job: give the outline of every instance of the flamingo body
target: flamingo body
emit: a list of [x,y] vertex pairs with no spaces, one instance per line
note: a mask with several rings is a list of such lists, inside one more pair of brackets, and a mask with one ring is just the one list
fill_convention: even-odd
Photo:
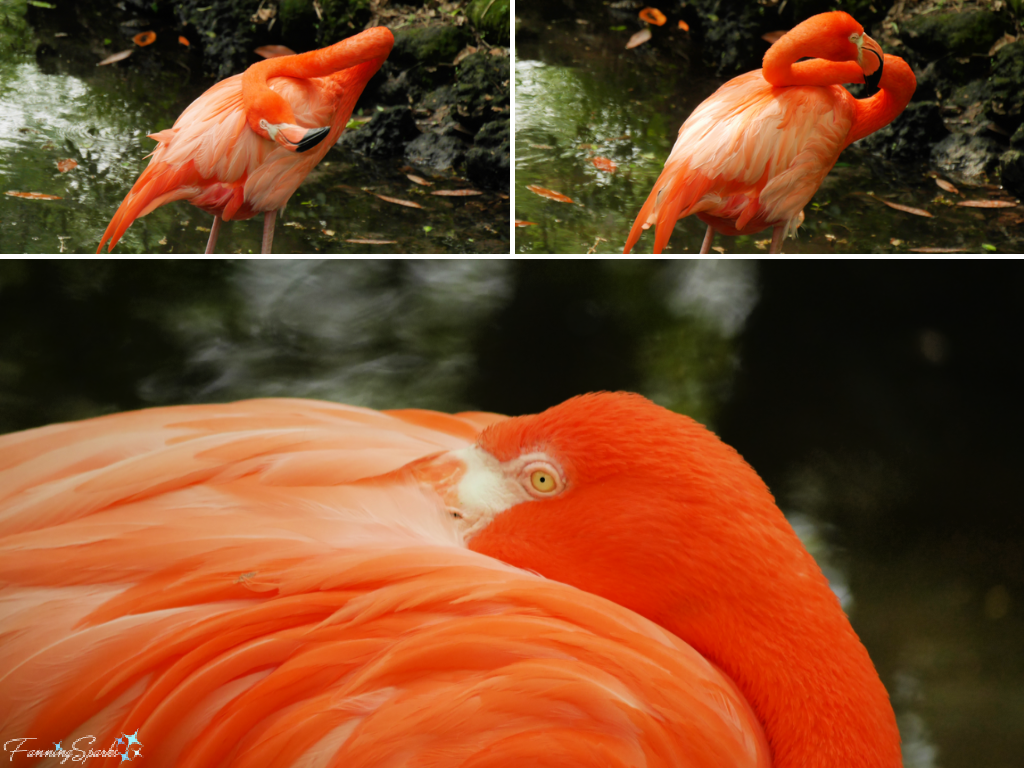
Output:
[[[698,106],[682,126],[664,168],[631,228],[624,250],[628,254],[646,228],[656,226],[654,253],[662,252],[678,219],[695,214],[710,227],[702,252],[707,253],[715,231],[726,235],[753,234],[772,226],[774,253],[786,236],[794,233],[803,221],[803,211],[847,145],[892,121],[906,106],[917,85],[912,72],[902,59],[885,54],[848,13],[832,11],[809,18],[777,41],[765,56],[765,69],[751,71],[729,81]],[[869,99],[856,100],[840,83],[860,82],[877,73],[882,91]],[[822,57],[797,63],[804,56]]]
[[[378,27],[363,32],[326,49],[259,62],[242,74],[233,76],[214,85],[191,104],[174,123],[174,127],[149,136],[158,142],[150,163],[136,181],[106,229],[97,251],[108,241],[111,251],[133,221],[162,205],[184,199],[221,220],[241,220],[280,210],[312,169],[321,161],[343,132],[361,92],[389,54],[394,39],[389,29]],[[308,150],[297,151],[296,144],[285,141],[283,132],[277,141],[258,129],[259,119],[268,110],[258,97],[269,91],[286,104],[288,125],[313,132],[326,130]],[[257,85],[252,83],[254,71],[265,75]]]

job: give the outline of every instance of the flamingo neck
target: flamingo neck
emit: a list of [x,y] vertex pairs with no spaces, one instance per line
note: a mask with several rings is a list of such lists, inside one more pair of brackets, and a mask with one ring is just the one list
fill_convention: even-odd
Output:
[[856,118],[845,146],[866,136],[887,125],[906,108],[916,89],[916,79],[910,66],[901,58],[885,54],[882,77],[879,83],[879,91],[869,98],[854,100]]
[[768,83],[776,87],[795,86],[824,86],[863,82],[863,69],[854,61],[830,61],[820,58],[813,58],[809,61],[798,61],[802,58],[820,56],[821,42],[821,31],[813,18],[790,30],[784,37],[776,41],[766,53],[763,60],[762,75]]

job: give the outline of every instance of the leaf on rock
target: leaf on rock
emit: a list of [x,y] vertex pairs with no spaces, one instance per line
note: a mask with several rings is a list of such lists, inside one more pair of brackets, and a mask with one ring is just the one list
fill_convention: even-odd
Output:
[[555,191],[551,190],[535,185],[528,185],[527,189],[536,194],[543,197],[559,202],[571,204],[575,202],[569,197]]
[[935,181],[938,186],[945,191],[950,193],[959,195],[960,193],[958,189],[951,183],[943,179],[939,178],[935,178]]
[[57,165],[59,172],[64,173],[73,169],[78,166],[78,163],[72,159],[65,159],[57,162]]
[[1002,200],[964,200],[957,203],[958,206],[976,208],[1010,208],[1018,206],[1014,202]]
[[589,160],[597,169],[611,173],[615,173],[617,166],[614,162],[607,158],[601,157],[594,157]]
[[638,14],[640,19],[654,25],[659,26],[664,25],[667,20],[666,16],[657,8],[649,7],[645,7]]
[[57,200],[62,199],[61,197],[42,193],[32,192],[27,192],[9,191],[5,193],[10,196],[18,197],[28,199],[51,200]]
[[645,27],[645,28],[634,34],[630,38],[625,47],[628,50],[639,46],[645,43],[651,39],[651,32],[649,27]]
[[416,202],[407,200],[390,197],[374,193],[376,197],[384,201],[395,204],[407,207],[421,209],[424,207]]
[[430,195],[441,196],[450,196],[455,197],[480,195],[484,192],[473,189],[457,189],[453,190],[439,190],[431,192]]
[[432,186],[433,182],[428,181],[419,176],[411,174],[407,174],[407,178],[411,181],[419,185],[424,186]]
[[127,58],[133,54],[134,49],[127,49],[111,55],[97,64],[97,66],[102,66],[107,65],[121,61]]

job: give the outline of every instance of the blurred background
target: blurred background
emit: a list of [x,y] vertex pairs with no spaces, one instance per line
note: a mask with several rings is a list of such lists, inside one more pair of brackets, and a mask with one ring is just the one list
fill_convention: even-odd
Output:
[[0,433],[146,406],[273,396],[313,397],[379,408],[483,409],[512,414],[534,412],[582,392],[604,389],[635,390],[711,426],[758,470],[833,583],[893,698],[904,740],[906,768],[1016,768],[1024,751],[1024,512],[1021,502],[1024,366],[1022,359],[1024,266],[1021,262],[802,263],[734,261],[0,261]]

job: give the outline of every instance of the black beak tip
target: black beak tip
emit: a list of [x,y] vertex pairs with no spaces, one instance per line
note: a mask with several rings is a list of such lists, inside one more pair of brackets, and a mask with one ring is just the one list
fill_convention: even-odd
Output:
[[871,51],[879,60],[879,66],[873,75],[867,76],[864,77],[865,82],[873,91],[878,89],[883,72],[884,63],[884,59],[878,55],[875,51]]
[[308,131],[300,142],[296,146],[296,151],[301,152],[307,151],[318,145],[329,133],[329,127],[323,127]]

